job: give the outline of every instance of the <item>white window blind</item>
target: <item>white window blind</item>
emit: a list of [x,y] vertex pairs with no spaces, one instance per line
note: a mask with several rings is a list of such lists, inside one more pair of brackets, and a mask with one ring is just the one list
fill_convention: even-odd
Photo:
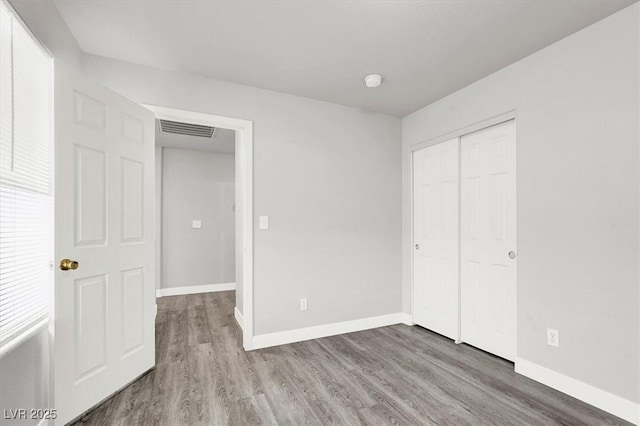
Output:
[[30,328],[48,315],[49,292],[53,281],[53,274],[50,266],[52,259],[52,151],[51,128],[52,110],[51,95],[52,67],[51,60],[4,3],[0,2],[0,348],[4,348],[14,342]]

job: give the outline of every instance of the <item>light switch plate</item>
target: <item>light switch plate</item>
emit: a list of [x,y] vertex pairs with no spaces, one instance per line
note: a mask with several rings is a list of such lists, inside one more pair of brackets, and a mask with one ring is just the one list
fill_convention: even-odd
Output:
[[195,229],[200,229],[202,227],[202,223],[201,220],[192,220],[192,228]]
[[268,216],[260,216],[259,219],[259,227],[261,230],[265,230],[269,229],[269,221]]

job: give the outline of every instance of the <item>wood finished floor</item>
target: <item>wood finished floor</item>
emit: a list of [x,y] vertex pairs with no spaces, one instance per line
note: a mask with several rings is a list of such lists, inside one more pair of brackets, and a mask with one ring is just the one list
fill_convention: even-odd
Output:
[[452,341],[418,327],[399,325],[248,352],[242,350],[240,329],[233,317],[234,292],[221,292],[159,298],[156,325],[157,364],[155,368],[84,416],[76,425],[241,425],[264,424],[300,425],[306,424],[373,425],[400,424],[421,425],[598,425],[627,423],[565,395],[514,373],[512,364],[466,345],[455,345]]

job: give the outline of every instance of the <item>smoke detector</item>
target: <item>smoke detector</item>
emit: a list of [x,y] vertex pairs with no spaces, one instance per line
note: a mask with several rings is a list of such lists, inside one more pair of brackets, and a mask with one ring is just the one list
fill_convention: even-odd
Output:
[[367,75],[364,79],[365,83],[368,88],[375,88],[381,85],[382,80],[382,76],[378,74],[369,74],[371,75]]

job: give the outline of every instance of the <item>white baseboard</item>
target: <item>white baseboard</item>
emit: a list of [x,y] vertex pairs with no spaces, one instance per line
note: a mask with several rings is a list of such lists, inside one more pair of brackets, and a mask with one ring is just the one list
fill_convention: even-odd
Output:
[[402,319],[402,323],[409,326],[413,326],[416,324],[414,323],[412,314],[405,313],[401,313]]
[[221,284],[215,284],[201,285],[191,286],[177,287],[161,288],[156,290],[156,297],[192,294],[224,291],[235,290],[237,284],[233,283],[223,283]]
[[623,419],[635,424],[639,423],[640,404],[631,401],[611,393],[531,362],[518,357],[515,362],[515,371],[520,374],[564,393]]
[[236,321],[242,330],[243,327],[244,319],[244,318],[242,314],[237,307],[234,307],[234,316]]
[[252,349],[256,349],[298,342],[313,339],[370,329],[396,324],[403,323],[403,313],[397,313],[374,317],[310,327],[254,336],[252,343]]

